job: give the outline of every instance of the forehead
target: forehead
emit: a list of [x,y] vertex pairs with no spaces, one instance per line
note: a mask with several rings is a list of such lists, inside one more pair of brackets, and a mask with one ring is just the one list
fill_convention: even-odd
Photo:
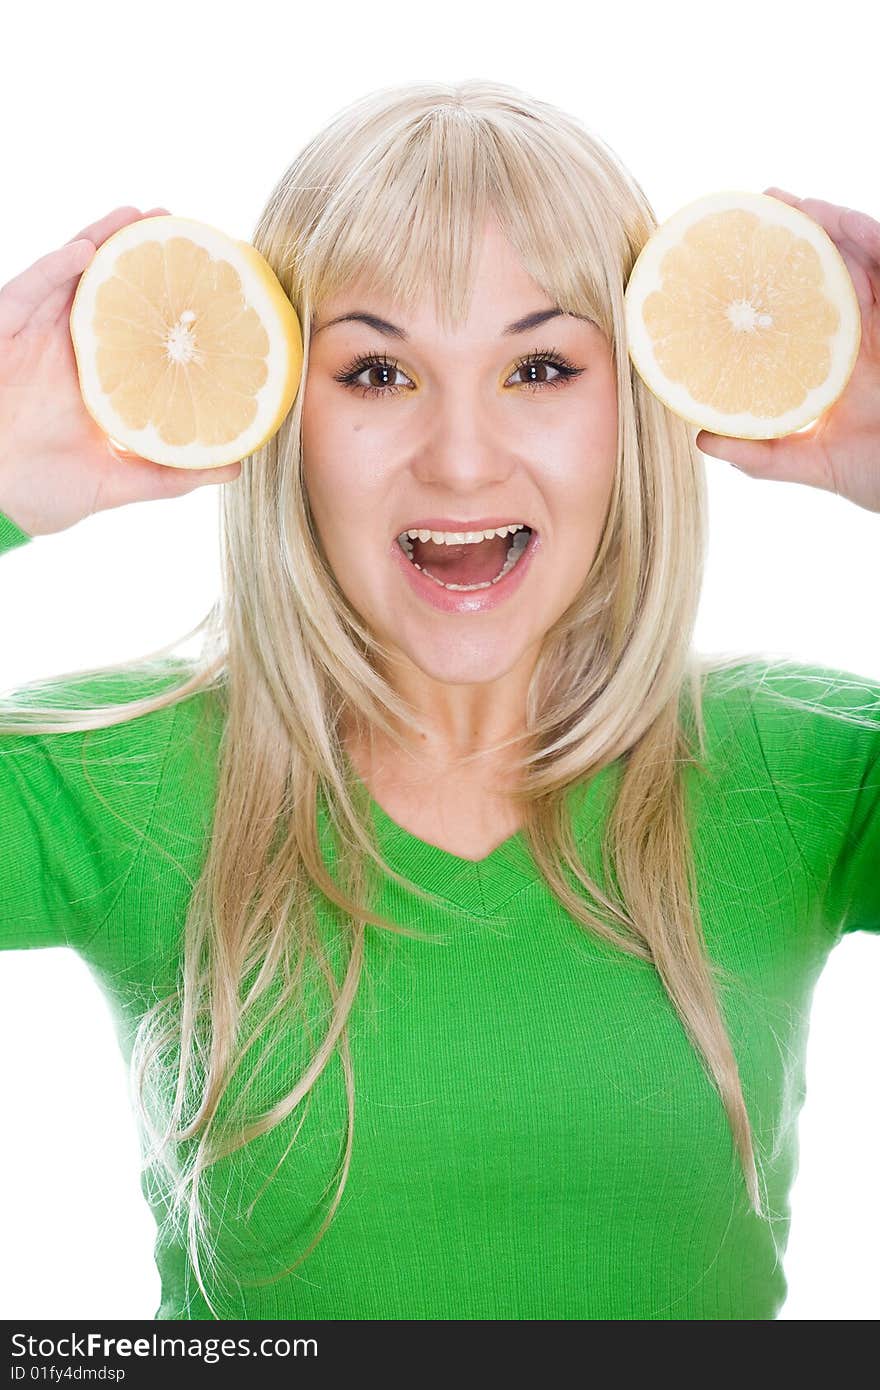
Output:
[[[499,308],[510,310],[503,322],[527,312],[552,306],[553,301],[531,275],[512,244],[494,219],[489,217],[484,224],[479,242],[474,248],[470,289],[470,317],[475,320],[490,316],[493,321],[499,316]],[[402,304],[387,286],[365,270],[317,302],[312,319],[313,327],[323,325],[329,319],[353,309],[368,311],[399,324],[428,326],[436,323],[437,286],[427,272],[424,283],[411,302]]]

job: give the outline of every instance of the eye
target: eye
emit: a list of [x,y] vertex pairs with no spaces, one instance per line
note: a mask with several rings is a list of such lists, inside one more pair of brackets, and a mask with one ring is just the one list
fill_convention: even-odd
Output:
[[[402,390],[416,389],[412,383],[407,388],[392,380],[397,373],[408,379],[395,361],[380,353],[371,353],[357,358],[333,376],[335,380],[364,396],[376,396],[395,395]],[[542,350],[523,357],[515,364],[512,376],[526,369],[537,374],[532,380],[515,383],[533,392],[564,386],[569,379],[579,376],[585,369],[576,367],[556,350]],[[375,374],[381,380],[363,383],[357,380],[365,373]],[[548,367],[555,375],[548,378],[546,374]]]
[[535,379],[519,383],[532,390],[558,387],[564,385],[568,380],[581,374],[584,369],[577,368],[560,353],[553,350],[547,350],[530,354],[520,359],[514,369],[514,374],[525,369],[534,370],[540,373],[548,367],[558,374],[554,377],[542,379],[541,374]]
[[396,363],[383,354],[370,354],[356,359],[334,376],[335,380],[364,396],[372,396],[396,394],[404,388],[394,382],[380,381],[380,384],[372,383],[359,383],[358,378],[366,372],[374,373],[380,378],[393,378],[397,372],[404,375]]

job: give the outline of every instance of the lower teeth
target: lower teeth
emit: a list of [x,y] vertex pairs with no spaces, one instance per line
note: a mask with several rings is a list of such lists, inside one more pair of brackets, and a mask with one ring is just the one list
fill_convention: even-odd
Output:
[[437,578],[428,571],[411,560],[415,568],[439,585],[449,590],[462,591],[471,591],[489,588],[496,584],[510,572],[525,550],[531,537],[530,531],[524,530],[516,533],[508,552],[508,556],[502,569],[493,580],[467,585],[447,583]]

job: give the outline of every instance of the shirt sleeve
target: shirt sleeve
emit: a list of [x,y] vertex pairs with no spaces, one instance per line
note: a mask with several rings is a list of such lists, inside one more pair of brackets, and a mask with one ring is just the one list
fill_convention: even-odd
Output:
[[0,511],[0,555],[9,550],[26,544],[33,540],[32,536],[25,532],[5,514]]
[[[132,868],[155,803],[174,720],[173,707],[101,729],[40,734],[28,730],[0,733],[0,950],[58,946],[81,947],[107,918]],[[51,709],[80,705],[88,707],[131,700],[156,685],[151,674],[146,680],[133,680],[130,672],[110,681],[92,676],[40,685],[38,693],[26,689],[5,694],[0,709],[0,722],[16,697]],[[0,512],[0,567],[4,551],[33,540]]]
[[814,881],[828,928],[836,938],[856,930],[880,932],[880,681],[834,668],[804,663],[777,663],[763,668],[751,691],[751,702],[765,763],[795,844]]

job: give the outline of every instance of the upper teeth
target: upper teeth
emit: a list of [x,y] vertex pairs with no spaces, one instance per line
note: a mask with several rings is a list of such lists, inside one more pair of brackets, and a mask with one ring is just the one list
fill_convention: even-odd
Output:
[[418,539],[423,542],[431,541],[437,544],[445,544],[449,545],[475,543],[497,536],[503,537],[525,528],[525,523],[514,523],[506,526],[487,530],[462,533],[451,533],[422,529],[412,529],[404,532],[400,538]]

